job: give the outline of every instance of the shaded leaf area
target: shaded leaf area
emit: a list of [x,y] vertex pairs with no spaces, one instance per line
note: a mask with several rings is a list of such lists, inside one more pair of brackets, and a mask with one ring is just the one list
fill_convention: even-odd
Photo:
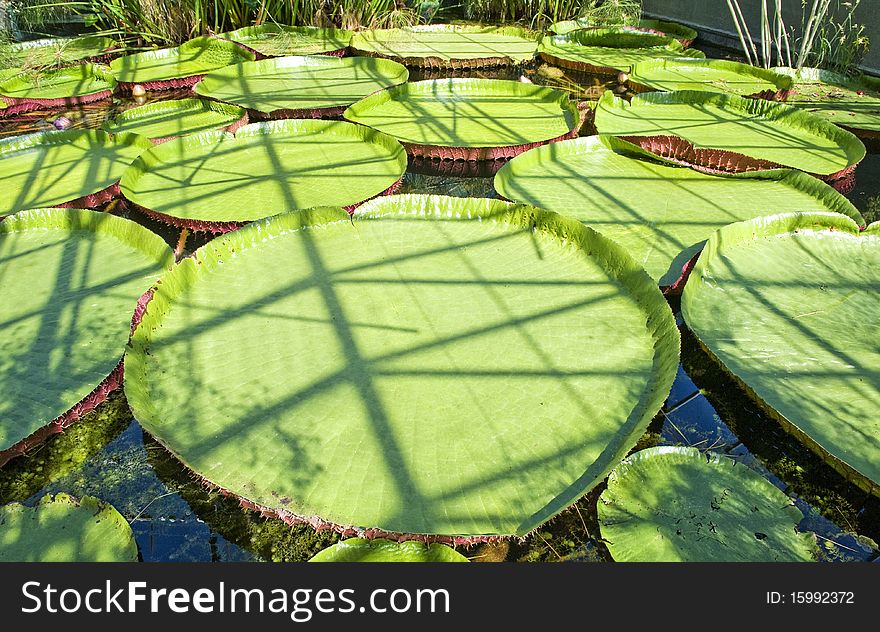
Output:
[[[488,201],[400,196],[376,200],[354,214],[354,224],[338,212],[289,214],[246,227],[211,243],[164,278],[127,355],[126,393],[139,421],[189,467],[213,483],[283,515],[318,516],[334,525],[378,528],[392,532],[455,535],[524,534],[565,508],[604,477],[610,467],[634,445],[669,390],[677,361],[678,338],[671,313],[650,278],[618,247],[578,223],[540,211]],[[284,279],[263,273],[268,266],[287,270]],[[186,365],[169,361],[171,357],[188,357]]]
[[732,61],[715,59],[695,59],[678,58],[645,61],[638,63],[632,68],[629,80],[646,88],[661,91],[697,90],[730,93],[745,96],[757,95],[765,92],[769,98],[778,94],[786,96],[793,83],[790,79],[770,70]]
[[816,553],[814,534],[797,532],[796,527],[803,516],[787,496],[759,474],[727,457],[702,452],[694,448],[664,446],[641,451],[630,456],[614,468],[608,479],[608,486],[599,499],[598,512],[602,535],[615,561],[686,562],[778,562],[811,561]]
[[409,83],[375,94],[356,103],[345,111],[345,118],[382,131],[404,142],[445,147],[496,147],[520,145],[557,138],[576,129],[579,119],[577,109],[564,92],[547,87],[513,81],[485,79],[444,79]]
[[59,493],[54,496],[46,496],[36,505],[32,507],[14,503],[0,507],[0,562],[137,562],[138,553],[133,534],[128,523],[115,508],[91,496],[76,499],[66,494]]
[[113,74],[119,82],[132,83],[143,83],[176,79],[200,75],[227,65],[255,60],[255,55],[232,42],[220,38],[204,36],[193,39],[177,47],[142,52],[117,58],[111,62],[110,67]]
[[344,206],[356,204],[381,193],[400,179],[406,168],[406,155],[399,143],[384,134],[341,121],[286,120],[250,124],[239,129],[234,136],[220,131],[206,132],[168,141],[147,151],[123,175],[120,185],[124,197],[142,207],[174,218],[218,222],[245,222],[288,211],[328,204]]
[[876,412],[880,406],[880,350],[877,346],[880,276],[880,240],[876,223],[860,234],[854,222],[836,215],[816,214],[771,216],[724,228],[711,238],[686,287],[682,299],[682,312],[686,322],[712,354],[762,402],[778,415],[783,426],[859,487],[877,494],[880,477],[876,456],[880,443],[880,424]]
[[12,77],[0,82],[0,95],[17,100],[42,99],[60,99],[85,96],[97,93],[111,91],[117,86],[113,75],[108,72],[105,67],[93,64],[83,64],[72,67],[46,71],[36,74],[28,73]]
[[351,46],[358,53],[373,54],[414,63],[423,60],[434,59],[444,62],[453,62],[457,60],[496,60],[499,64],[505,60],[509,63],[519,63],[533,59],[538,44],[537,39],[526,30],[514,27],[466,26],[440,24],[393,29],[380,29],[357,32],[352,39]]
[[396,542],[380,538],[369,540],[361,538],[349,538],[323,550],[311,558],[309,562],[468,562],[468,559],[449,546],[435,543],[428,544],[417,541]]
[[599,101],[596,109],[595,124],[599,133],[620,136],[675,136],[686,140],[697,147],[737,153],[753,159],[767,161],[821,175],[830,175],[856,164],[865,156],[865,147],[855,136],[830,123],[790,105],[702,91],[657,92],[638,95],[629,103],[607,91]]
[[131,221],[95,212],[64,209],[46,209],[19,213],[0,222],[0,450],[8,449],[58,417],[84,398],[115,369],[124,351],[137,301],[161,272],[173,263],[173,255],[161,239]]
[[[661,33],[669,37],[673,37],[686,46],[698,36],[697,31],[679,23],[650,19],[641,19],[638,23],[638,28],[645,29]],[[564,35],[573,31],[590,28],[601,27],[601,25],[591,24],[589,20],[585,18],[559,21],[548,26],[548,31],[558,35]]]
[[36,68],[54,66],[62,66],[93,57],[98,57],[103,55],[114,46],[114,41],[110,37],[94,36],[80,36],[72,38],[48,38],[8,44],[5,48],[6,56],[6,61],[16,68]]
[[539,50],[541,57],[551,63],[592,72],[628,71],[637,63],[662,58],[694,57],[699,58],[706,57],[701,51],[694,49],[686,49],[676,39],[656,33],[642,32],[624,27],[608,27],[573,31],[564,35],[549,36],[542,39]]
[[100,130],[67,130],[36,133],[0,139],[0,179],[3,183],[0,193],[0,215],[21,210],[59,205],[100,191],[116,183],[124,171],[139,154],[153,145],[146,139],[133,134],[110,135]]
[[216,35],[244,45],[265,56],[272,57],[294,55],[314,55],[332,52],[347,48],[353,34],[348,30],[305,26],[290,26],[271,23],[257,26],[250,26]]
[[828,71],[810,68],[801,69],[800,73],[790,68],[775,68],[774,71],[793,78],[795,90],[788,100],[790,104],[804,109],[833,123],[849,128],[869,132],[874,136],[880,135],[880,80],[866,76],[851,78]]
[[175,136],[181,136],[230,126],[242,120],[246,113],[243,109],[236,106],[193,98],[161,101],[129,109],[121,113],[113,119],[104,123],[103,129],[111,134],[128,133],[135,133],[151,139],[162,139]]
[[669,286],[679,278],[686,263],[699,252],[711,234],[724,225],[772,213],[781,208],[793,211],[833,211],[848,215],[863,226],[864,220],[852,204],[829,186],[808,175],[790,170],[778,170],[738,176],[715,176],[661,161],[635,146],[610,136],[591,136],[555,143],[531,150],[515,158],[503,167],[495,177],[495,186],[499,194],[509,199],[556,211],[579,220],[618,242],[662,285]]
[[340,58],[313,56],[289,56],[230,66],[207,74],[194,88],[197,94],[267,114],[280,110],[312,110],[336,107],[345,107],[375,92],[407,81],[408,73],[403,65],[384,59],[361,57]]

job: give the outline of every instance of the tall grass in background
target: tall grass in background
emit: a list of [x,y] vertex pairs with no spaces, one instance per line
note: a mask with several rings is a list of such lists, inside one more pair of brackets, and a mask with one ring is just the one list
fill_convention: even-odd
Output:
[[524,22],[534,28],[543,28],[556,21],[575,19],[585,19],[594,25],[611,24],[636,24],[641,17],[642,5],[641,0],[462,0],[465,16],[469,19],[487,22]]

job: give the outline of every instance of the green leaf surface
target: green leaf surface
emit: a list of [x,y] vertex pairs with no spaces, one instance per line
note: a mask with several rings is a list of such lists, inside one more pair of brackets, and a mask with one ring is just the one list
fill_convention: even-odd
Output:
[[148,138],[165,138],[173,136],[181,136],[226,127],[239,120],[246,114],[245,110],[237,106],[194,98],[161,101],[147,104],[124,111],[114,119],[105,123],[102,128],[110,134],[135,133]]
[[[653,19],[641,19],[638,24],[638,28],[648,29],[661,32],[670,37],[680,40],[694,40],[698,35],[697,31],[681,24]],[[551,25],[548,30],[552,33],[559,35],[564,35],[577,30],[592,28],[588,19],[583,18],[572,20],[565,20],[556,22]]]
[[284,212],[327,204],[346,206],[361,202],[385,191],[403,175],[408,160],[401,145],[385,134],[346,122],[314,120],[281,120],[250,124],[239,129],[234,136],[220,131],[204,132],[169,141],[144,152],[121,177],[120,186],[125,197],[145,208],[177,218],[221,222],[245,222]]
[[380,538],[369,540],[361,538],[349,538],[322,550],[311,558],[308,562],[466,562],[470,561],[454,549],[446,545],[435,543],[428,545],[419,541],[410,540],[402,542],[398,542]]
[[678,136],[698,147],[734,152],[757,159],[763,159],[818,175],[830,175],[859,162],[866,154],[864,144],[852,134],[816,116],[789,105],[731,95],[699,91],[655,92],[638,95],[629,103],[607,90],[596,107],[595,125],[599,133],[620,136]]
[[132,530],[125,518],[111,505],[90,496],[85,496],[78,500],[62,492],[53,496],[44,496],[39,503],[32,507],[14,503],[0,507],[0,562],[138,562],[138,551]]
[[537,38],[525,30],[517,27],[469,26],[461,25],[435,24],[393,29],[368,30],[355,33],[351,41],[351,48],[360,53],[373,54],[394,59],[422,59],[433,58],[444,61],[506,58],[517,64],[533,59],[537,46]]
[[73,130],[42,132],[0,139],[0,181],[4,182],[0,190],[0,215],[15,211],[61,204],[103,190],[118,181],[123,172],[142,151],[153,146],[148,139],[134,134],[120,134],[113,137],[102,130]]
[[732,61],[716,59],[663,59],[640,62],[633,67],[630,74],[630,81],[654,90],[664,91],[697,90],[728,93],[747,96],[766,91],[775,92],[792,88],[791,79],[767,69]]
[[788,496],[756,472],[728,457],[712,453],[703,453],[695,448],[663,446],[639,451],[618,464],[608,477],[608,486],[598,501],[598,514],[602,537],[615,561],[646,562],[784,562],[813,561],[816,537],[809,533],[798,533],[796,527],[803,516]]
[[548,87],[514,81],[469,78],[459,79],[452,78],[407,83],[364,98],[348,108],[343,115],[346,119],[382,131],[404,142],[445,147],[501,147],[544,141],[564,135],[576,128],[579,122],[577,107],[564,92]]
[[551,36],[543,38],[539,47],[541,56],[552,63],[558,60],[575,64],[584,64],[601,68],[609,68],[622,71],[629,71],[633,65],[641,62],[663,58],[705,57],[704,53],[695,49],[685,49],[676,39],[650,33],[645,33],[620,27],[571,31],[566,35]]
[[880,307],[880,224],[874,223],[861,233],[855,223],[839,214],[781,214],[728,226],[713,234],[689,279],[682,296],[682,313],[689,327],[716,358],[762,402],[774,411],[785,428],[852,481],[875,494],[880,493],[880,415],[880,349],[877,344]]
[[348,30],[307,26],[289,26],[270,23],[257,26],[250,26],[217,35],[247,46],[266,56],[275,57],[291,55],[314,55],[331,52],[347,48],[353,34]]
[[142,52],[114,59],[109,66],[118,82],[137,83],[177,79],[204,74],[221,67],[254,60],[255,55],[230,41],[214,37],[206,36],[194,38],[177,47]]
[[12,53],[11,59],[17,67],[33,68],[47,66],[63,66],[92,57],[96,57],[106,54],[114,45],[114,41],[110,37],[96,36],[82,36],[70,38],[49,38],[9,44],[7,50]]
[[230,66],[210,73],[193,88],[197,94],[268,114],[278,110],[292,110],[346,107],[374,92],[408,81],[408,72],[404,66],[390,60],[365,57],[342,58],[315,56],[289,56]]
[[58,417],[82,400],[113,371],[123,354],[137,301],[161,272],[173,264],[173,254],[161,238],[132,221],[93,211],[69,209],[42,209],[19,212],[0,222],[0,451],[9,448]]
[[210,242],[163,277],[126,354],[126,396],[142,426],[201,476],[264,507],[334,523],[406,533],[461,535],[524,535],[571,504],[599,481],[633,447],[668,394],[678,364],[679,336],[672,313],[653,281],[619,246],[579,223],[549,212],[494,200],[412,195],[380,197],[360,207],[351,219],[339,208],[285,214],[252,224]]
[[789,104],[802,108],[835,124],[858,130],[880,133],[880,79],[864,76],[852,78],[828,71],[810,68],[805,68],[798,72],[790,68],[775,68],[773,71],[794,78],[795,92],[787,99]]
[[0,82],[0,95],[20,99],[53,99],[81,97],[105,91],[114,91],[117,82],[106,66],[94,64],[82,64],[80,65],[54,70],[50,70],[35,74],[26,73],[17,75]]
[[777,170],[717,177],[660,160],[636,146],[611,136],[590,136],[554,143],[525,152],[504,165],[495,176],[494,187],[505,198],[555,211],[574,218],[598,230],[624,247],[660,285],[670,285],[680,277],[683,267],[701,248],[713,231],[727,224],[776,212],[781,208],[793,211],[831,211],[846,214],[864,226],[864,220],[853,205],[830,186],[806,174],[791,170]]

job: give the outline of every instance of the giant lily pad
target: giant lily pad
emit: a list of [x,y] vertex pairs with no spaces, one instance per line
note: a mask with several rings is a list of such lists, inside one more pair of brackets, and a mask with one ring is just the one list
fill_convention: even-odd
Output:
[[409,74],[404,66],[390,60],[362,57],[341,58],[314,56],[288,56],[227,67],[210,73],[194,87],[195,92],[203,96],[237,105],[271,117],[308,118],[341,114],[344,109],[360,99],[385,88],[406,82]]
[[342,206],[353,206],[396,187],[406,168],[406,155],[399,143],[385,134],[346,122],[310,120],[284,120],[249,124],[232,135],[219,131],[210,131],[175,139],[154,147],[139,157],[123,175],[119,185],[124,196],[147,212],[173,224],[202,230],[223,231],[239,224],[279,213],[331,203]]
[[813,561],[815,551],[815,536],[809,533],[798,533],[796,527],[803,517],[790,498],[761,475],[728,457],[701,452],[695,448],[665,446],[643,450],[632,455],[615,467],[608,479],[608,487],[599,498],[598,513],[602,537],[615,561],[660,562],[782,562]]
[[791,79],[771,70],[731,61],[716,59],[676,58],[678,59],[662,59],[640,62],[633,67],[630,74],[630,81],[642,88],[663,91],[698,90],[727,93],[778,100],[785,100],[789,96],[792,85]]
[[166,89],[190,86],[194,84],[210,71],[226,66],[254,60],[255,54],[228,40],[215,37],[205,36],[192,39],[177,47],[142,52],[118,58],[111,63],[111,70],[116,77],[121,90],[130,90],[136,83],[148,89]]
[[0,417],[0,464],[57,431],[84,412],[83,401],[92,406],[111,389],[98,387],[117,366],[124,350],[137,301],[161,272],[173,263],[173,254],[161,238],[134,222],[94,211],[67,209],[45,209],[19,212],[0,222]]
[[702,52],[694,49],[685,49],[676,39],[653,33],[648,33],[622,27],[611,27],[573,31],[565,35],[545,37],[540,44],[539,51],[541,58],[555,65],[581,71],[603,74],[616,74],[620,71],[629,71],[633,65],[641,62],[663,58],[695,57],[700,58],[706,57]]
[[348,538],[321,551],[312,557],[308,562],[468,562],[468,559],[449,546],[435,543],[427,544],[423,542],[411,540],[400,542],[379,538],[369,540],[362,538]]
[[533,59],[537,48],[537,38],[526,30],[516,27],[470,26],[461,25],[436,24],[393,29],[369,30],[355,33],[350,46],[358,54],[390,58],[409,66],[449,68],[471,68],[520,64]]
[[601,480],[638,440],[668,393],[678,365],[679,337],[673,315],[653,281],[620,247],[584,225],[551,212],[494,200],[412,195],[381,197],[360,207],[351,218],[340,208],[285,214],[254,223],[208,243],[162,278],[127,351],[125,391],[138,421],[189,468],[259,511],[371,538],[390,533],[439,534],[457,542],[526,533],[564,509]]
[[50,38],[33,40],[11,44],[7,46],[7,51],[11,53],[16,67],[37,68],[52,66],[58,67],[65,66],[84,60],[101,58],[107,55],[114,46],[114,42],[111,38],[100,36],[80,36],[71,38]]
[[23,73],[0,82],[0,95],[14,103],[32,102],[44,106],[56,106],[90,102],[111,97],[117,81],[104,65],[82,64],[77,66],[47,71],[37,74]]
[[789,68],[775,68],[774,71],[793,78],[795,89],[789,100],[790,104],[794,105],[865,137],[874,138],[880,137],[880,79],[867,76],[852,78],[825,70],[805,68],[799,72]]
[[[685,47],[689,47],[698,36],[697,31],[682,24],[654,19],[641,19],[636,27],[627,27],[631,29],[636,28],[649,32],[657,33],[677,39]],[[591,28],[602,28],[602,25],[591,24],[589,20],[584,18],[565,20],[553,23],[548,30],[556,35],[564,35],[574,31]]]
[[129,109],[103,125],[103,129],[112,134],[123,132],[136,133],[149,138],[154,142],[161,142],[176,137],[221,128],[229,133],[233,133],[248,122],[248,116],[245,110],[234,105],[192,98],[188,99],[160,101]]
[[288,26],[269,23],[258,26],[250,26],[217,35],[245,46],[256,52],[258,58],[294,55],[342,54],[348,46],[353,33],[347,30],[306,26]]
[[772,213],[781,208],[793,211],[833,211],[846,214],[864,226],[864,219],[849,201],[829,186],[806,174],[791,170],[777,170],[722,177],[706,174],[670,163],[660,162],[636,146],[610,136],[591,136],[555,143],[526,152],[506,164],[495,177],[495,189],[506,198],[556,211],[582,221],[618,242],[663,286],[673,285],[680,277],[687,262],[698,253],[713,231],[727,224]]
[[682,298],[682,313],[689,327],[722,365],[780,420],[783,426],[851,481],[874,494],[880,494],[880,381],[880,349],[877,345],[877,324],[880,311],[880,223],[874,223],[861,233],[853,221],[836,214],[783,214],[727,226],[711,237],[686,286]]
[[48,495],[43,497],[38,504],[32,507],[14,503],[0,507],[0,562],[137,562],[138,552],[131,526],[114,507],[91,496],[76,499],[66,494],[58,493],[53,497]]
[[407,83],[367,97],[348,108],[343,115],[349,120],[369,126],[395,137],[403,143],[409,153],[420,156],[472,160],[510,157],[537,145],[576,136],[580,121],[579,109],[564,92],[547,87],[513,81],[468,78],[435,80]]
[[143,151],[152,146],[148,139],[132,134],[111,135],[99,130],[66,130],[36,133],[0,139],[0,179],[3,183],[0,193],[0,215],[19,210],[70,203],[75,206],[92,206],[110,199],[121,175],[128,165]]
[[637,95],[628,103],[607,90],[596,107],[595,126],[600,133],[623,137],[659,155],[714,172],[777,168],[784,165],[834,180],[851,173],[867,152],[861,141],[852,134],[816,116],[785,104],[702,91],[656,92]]

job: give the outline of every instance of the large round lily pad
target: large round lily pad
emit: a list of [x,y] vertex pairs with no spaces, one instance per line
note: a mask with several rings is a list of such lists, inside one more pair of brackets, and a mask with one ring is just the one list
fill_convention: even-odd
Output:
[[655,33],[643,32],[623,27],[610,27],[573,31],[565,35],[545,37],[541,42],[539,52],[541,58],[552,64],[580,71],[603,74],[616,74],[620,71],[629,71],[633,65],[641,62],[663,58],[695,57],[700,58],[706,57],[700,50],[686,49],[674,38]]
[[815,552],[815,537],[810,533],[799,533],[796,528],[803,516],[788,496],[759,474],[730,458],[716,454],[699,452],[696,448],[663,446],[639,451],[618,464],[608,477],[608,486],[599,498],[598,513],[602,537],[615,561],[656,562],[782,562],[813,561]]
[[360,207],[351,218],[340,208],[289,213],[254,223],[208,243],[163,277],[126,354],[126,396],[142,426],[205,480],[243,498],[246,505],[287,519],[334,526],[345,534],[380,538],[387,532],[443,535],[456,542],[526,533],[561,511],[600,481],[637,441],[668,393],[678,364],[679,337],[673,315],[653,281],[619,246],[579,223],[550,212],[495,200],[413,195],[381,197]]
[[537,48],[537,37],[525,30],[517,27],[474,26],[462,25],[434,24],[394,29],[367,30],[355,33],[351,41],[351,47],[357,54],[378,56],[393,59],[409,66],[449,68],[471,68],[520,64],[533,59]]
[[804,109],[822,118],[852,131],[858,135],[873,138],[880,137],[880,78],[864,76],[852,78],[828,71],[811,68],[804,68],[799,72],[790,68],[775,68],[774,71],[793,78],[795,89],[789,100],[790,104]]
[[154,102],[127,110],[103,125],[103,129],[112,134],[127,132],[135,133],[157,142],[168,140],[175,137],[216,129],[220,129],[232,133],[248,122],[247,112],[238,106],[193,98]]
[[90,102],[111,97],[117,81],[105,66],[93,64],[82,64],[77,66],[41,72],[37,74],[23,73],[0,82],[0,95],[14,103],[32,102],[46,106],[67,105]]
[[362,538],[348,538],[321,551],[312,557],[308,562],[469,562],[467,558],[448,546],[436,543],[429,544],[419,541],[411,540],[400,542],[379,538],[369,540]]
[[786,166],[833,179],[852,171],[866,153],[863,143],[852,134],[814,115],[789,105],[731,95],[700,91],[656,92],[637,95],[629,103],[607,90],[596,107],[595,125],[599,133],[624,137],[657,154],[712,171],[745,171]]
[[320,56],[290,56],[237,65],[210,72],[194,88],[195,92],[203,96],[240,106],[271,117],[309,118],[330,115],[339,116],[344,109],[360,99],[385,88],[406,82],[408,78],[408,70],[402,65],[386,59],[363,57],[340,58]]
[[104,193],[114,188],[123,172],[141,152],[152,146],[148,139],[134,134],[123,133],[113,136],[99,130],[66,130],[36,133],[0,139],[0,181],[4,182],[0,190],[0,215],[20,210],[71,203],[77,206],[89,206],[100,202]]
[[0,507],[0,562],[137,562],[138,552],[131,526],[114,507],[91,496],[76,499],[64,493],[59,493],[54,496],[44,496],[37,505],[32,507],[14,503]]
[[472,160],[510,157],[537,145],[576,136],[581,121],[578,109],[565,92],[547,87],[513,81],[482,79],[456,79],[452,78],[408,83],[367,97],[348,108],[344,114],[346,119],[380,130],[402,141],[410,154],[423,156]]
[[[89,397],[117,366],[124,351],[137,301],[161,272],[173,263],[173,254],[161,238],[134,222],[94,211],[67,209],[44,209],[19,212],[0,222],[0,411],[0,466],[16,454],[16,446],[25,449],[72,421],[64,414]],[[55,428],[44,428],[54,421]]]
[[347,30],[309,26],[289,26],[270,23],[257,26],[250,26],[217,35],[247,47],[258,53],[258,58],[297,55],[342,54],[348,46],[353,33]]
[[[627,27],[640,29],[650,32],[659,33],[676,39],[685,47],[690,46],[698,36],[697,31],[682,24],[654,19],[640,19],[636,27]],[[584,18],[565,20],[553,23],[548,30],[552,33],[559,35],[564,35],[573,31],[591,28],[602,28],[603,25],[591,24],[589,20]]]
[[880,223],[875,223],[862,233],[851,219],[834,214],[787,214],[752,220],[723,228],[710,238],[685,288],[682,299],[682,313],[690,329],[727,370],[793,434],[854,483],[876,495],[880,493],[880,373],[880,349],[877,345],[877,324],[880,311]]
[[237,224],[284,212],[327,204],[353,206],[395,187],[406,169],[406,154],[399,143],[385,134],[346,122],[311,120],[283,120],[248,124],[232,135],[219,131],[210,131],[175,139],[154,147],[140,156],[122,176],[119,187],[126,198],[148,212],[160,215],[165,221],[202,230],[220,231]]
[[716,59],[678,58],[674,59],[662,59],[640,62],[631,69],[629,81],[642,88],[661,91],[700,90],[766,98],[780,101],[788,98],[792,87],[792,79],[770,70],[732,61]]
[[204,74],[225,66],[255,60],[254,53],[228,40],[216,37],[202,36],[188,41],[178,47],[147,51],[121,57],[112,61],[111,68],[119,83],[120,89],[129,90],[137,83],[148,89],[165,89],[194,85]]
[[53,66],[57,67],[66,66],[86,59],[101,58],[107,55],[115,45],[114,41],[108,37],[87,35],[69,38],[49,38],[33,40],[11,44],[7,46],[7,51],[17,67],[36,68]]
[[716,229],[728,224],[772,213],[782,208],[792,211],[832,211],[848,215],[863,226],[865,220],[848,200],[828,185],[804,173],[792,170],[777,170],[729,176],[710,175],[670,163],[661,162],[636,146],[611,136],[589,136],[561,142],[531,150],[513,159],[496,174],[494,185],[499,194],[509,199],[556,211],[579,220],[618,242],[663,286],[673,285],[682,276],[684,267]]

